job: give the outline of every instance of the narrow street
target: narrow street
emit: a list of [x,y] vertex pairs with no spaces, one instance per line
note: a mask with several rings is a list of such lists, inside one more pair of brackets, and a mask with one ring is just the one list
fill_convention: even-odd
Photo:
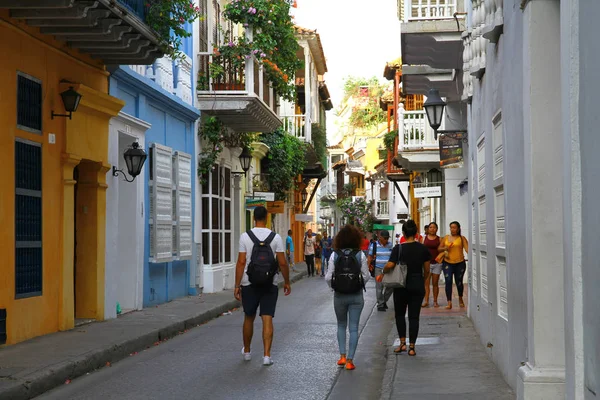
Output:
[[261,322],[256,322],[252,349],[253,360],[245,363],[240,355],[241,341],[242,311],[237,309],[230,315],[223,316],[160,345],[62,386],[37,398],[41,400],[62,399],[245,399],[273,398],[314,399],[379,399],[381,386],[386,368],[387,338],[393,325],[393,312],[381,313],[374,312],[374,281],[368,282],[364,309],[361,319],[359,347],[355,358],[357,367],[355,371],[339,370],[335,364],[338,356],[335,319],[332,303],[332,293],[321,277],[303,279],[295,284],[289,297],[283,297],[281,290],[275,320],[275,336],[272,354],[275,364],[265,368],[262,363]]

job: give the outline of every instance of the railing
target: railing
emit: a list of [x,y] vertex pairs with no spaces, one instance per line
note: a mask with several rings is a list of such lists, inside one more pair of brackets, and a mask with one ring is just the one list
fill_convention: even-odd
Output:
[[148,4],[148,0],[118,0],[118,2],[128,9],[133,13],[139,17],[143,21],[145,21],[147,13],[149,7]]
[[446,19],[453,18],[455,12],[457,12],[457,0],[404,0],[405,11],[405,18],[407,22],[412,21],[438,19]]
[[283,124],[283,128],[285,132],[300,139],[306,139],[306,133],[305,129],[306,125],[306,119],[305,115],[301,115],[281,116]]
[[376,210],[375,214],[376,218],[389,218],[389,201],[387,200],[381,200],[376,202]]
[[[265,78],[265,74],[261,65],[252,57],[243,61],[234,62],[228,58],[204,52],[198,54],[198,63],[199,67],[197,87],[198,94],[203,95],[212,95],[216,94],[227,95],[254,95],[259,98],[273,110],[275,110],[275,97],[274,92]],[[210,65],[214,64],[222,68],[223,72],[217,77],[212,77],[210,73]]]
[[439,142],[434,137],[434,131],[430,126],[424,110],[420,110],[418,111],[406,111],[399,113],[399,121],[403,126],[403,137],[400,146],[400,150],[423,149],[439,149]]

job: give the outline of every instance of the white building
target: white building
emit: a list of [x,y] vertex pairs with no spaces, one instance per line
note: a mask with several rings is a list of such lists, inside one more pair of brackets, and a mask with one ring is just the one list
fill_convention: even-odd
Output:
[[[600,167],[597,157],[600,141],[595,129],[600,121],[595,100],[600,89],[596,68],[600,59],[599,29],[600,2],[568,0],[460,0],[456,5],[440,0],[428,2],[427,7],[417,0],[405,0],[401,10],[406,18],[421,18],[420,25],[434,27],[428,48],[442,47],[448,58],[456,60],[456,52],[462,52],[462,64],[451,72],[449,86],[460,87],[462,105],[466,103],[469,138],[469,223],[471,234],[469,314],[489,354],[520,399],[594,399],[600,396],[600,314],[594,308],[599,303],[600,269],[593,250],[600,220],[596,205],[600,199],[597,185]],[[403,40],[403,53],[426,60],[431,54]],[[456,32],[461,34],[463,50],[456,41]],[[464,20],[460,12],[464,9],[467,14]],[[441,91],[444,84],[436,82]]]

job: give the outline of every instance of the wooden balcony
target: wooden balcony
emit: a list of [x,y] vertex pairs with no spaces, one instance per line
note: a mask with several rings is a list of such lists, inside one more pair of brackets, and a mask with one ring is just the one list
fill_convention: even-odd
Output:
[[0,0],[0,8],[10,10],[10,18],[23,21],[30,26],[39,28],[41,33],[52,36],[58,40],[64,41],[67,45],[100,60],[106,65],[149,65],[162,56],[157,35],[146,23],[146,0],[140,0],[26,0]]
[[[237,132],[271,132],[283,124],[276,112],[277,102],[276,96],[265,76],[262,67],[254,57],[248,58],[240,64],[216,55],[207,53],[200,53],[198,57],[199,71],[197,92],[198,96],[198,107],[204,113],[217,117],[228,127]],[[214,62],[224,70],[220,77],[214,78],[210,76],[210,65]]]

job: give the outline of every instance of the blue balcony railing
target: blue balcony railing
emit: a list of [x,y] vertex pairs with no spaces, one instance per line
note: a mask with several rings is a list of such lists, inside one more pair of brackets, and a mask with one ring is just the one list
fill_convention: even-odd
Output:
[[118,0],[119,2],[133,13],[139,17],[143,21],[145,21],[148,10],[147,3],[148,5],[148,0]]

